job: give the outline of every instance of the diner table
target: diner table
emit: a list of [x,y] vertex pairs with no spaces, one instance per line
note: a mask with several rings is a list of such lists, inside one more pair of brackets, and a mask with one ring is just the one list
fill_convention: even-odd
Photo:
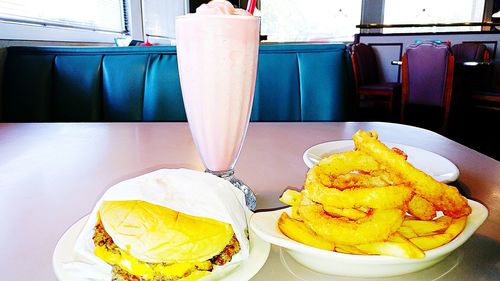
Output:
[[[0,129],[0,280],[57,280],[52,265],[52,256],[59,239],[70,226],[89,213],[107,188],[123,180],[162,168],[185,168],[203,171],[204,167],[193,143],[187,123],[2,123]],[[303,151],[314,145],[324,142],[349,139],[359,129],[377,131],[382,141],[404,144],[424,149],[443,156],[455,164],[460,172],[458,180],[453,183],[467,197],[485,204],[489,211],[488,218],[472,237],[445,260],[425,270],[400,276],[384,278],[379,280],[500,280],[500,162],[436,133],[423,129],[400,124],[376,122],[334,122],[284,123],[250,123],[244,144],[234,174],[254,190],[257,197],[257,211],[263,211],[284,206],[277,198],[288,187],[301,188],[308,168],[303,161]],[[331,276],[314,272],[298,264],[277,246],[272,246],[267,262],[251,280],[257,281],[278,280],[357,280],[349,277]]]

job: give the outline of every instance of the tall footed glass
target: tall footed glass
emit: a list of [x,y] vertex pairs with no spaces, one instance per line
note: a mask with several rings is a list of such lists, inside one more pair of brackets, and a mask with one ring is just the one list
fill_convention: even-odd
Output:
[[178,64],[183,100],[191,132],[198,151],[207,171],[228,180],[235,186],[244,192],[247,206],[253,211],[256,206],[256,197],[249,187],[234,177],[234,167],[240,152],[248,126],[252,105],[255,86],[259,41],[259,18],[248,15],[203,15],[194,14],[176,18],[176,39]]

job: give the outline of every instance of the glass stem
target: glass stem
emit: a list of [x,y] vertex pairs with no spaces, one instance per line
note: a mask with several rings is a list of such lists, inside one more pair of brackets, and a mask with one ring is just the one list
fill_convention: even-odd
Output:
[[250,210],[255,211],[256,207],[256,197],[252,190],[240,180],[235,177],[234,176],[234,170],[232,169],[224,171],[212,171],[206,168],[205,172],[211,173],[228,181],[234,186],[243,192],[245,197],[245,202],[247,206]]

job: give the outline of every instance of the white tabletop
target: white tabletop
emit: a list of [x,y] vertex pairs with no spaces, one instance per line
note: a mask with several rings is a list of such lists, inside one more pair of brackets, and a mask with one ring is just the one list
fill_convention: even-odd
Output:
[[[185,168],[205,170],[192,141],[187,123],[32,123],[28,124],[0,124],[0,227],[0,270],[3,280],[55,280],[51,259],[56,244],[63,233],[76,221],[90,212],[94,204],[107,188],[122,180],[161,168]],[[350,138],[358,129],[377,130],[382,140],[419,147],[442,155],[457,165],[460,171],[459,184],[468,197],[480,202],[488,207],[490,214],[488,219],[473,237],[449,258],[428,270],[385,280],[430,280],[441,276],[441,280],[498,280],[500,259],[500,162],[432,132],[408,126],[386,123],[251,123],[236,169],[236,175],[255,191],[258,201],[258,210],[283,206],[277,199],[286,186],[302,187],[307,168],[302,159],[303,152],[311,146],[323,142]],[[327,280],[333,277],[311,272],[295,263],[277,247],[273,246],[267,262],[261,270],[252,280]],[[352,278],[335,277],[335,280],[352,280]]]

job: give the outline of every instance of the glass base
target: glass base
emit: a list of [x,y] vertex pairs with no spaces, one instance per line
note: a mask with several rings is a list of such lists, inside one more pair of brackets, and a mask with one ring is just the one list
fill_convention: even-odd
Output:
[[221,171],[213,171],[206,169],[205,172],[208,172],[229,181],[231,184],[243,192],[245,197],[245,202],[247,206],[251,211],[255,211],[256,207],[256,197],[252,190],[240,180],[235,177],[234,176],[234,172],[233,170]]

